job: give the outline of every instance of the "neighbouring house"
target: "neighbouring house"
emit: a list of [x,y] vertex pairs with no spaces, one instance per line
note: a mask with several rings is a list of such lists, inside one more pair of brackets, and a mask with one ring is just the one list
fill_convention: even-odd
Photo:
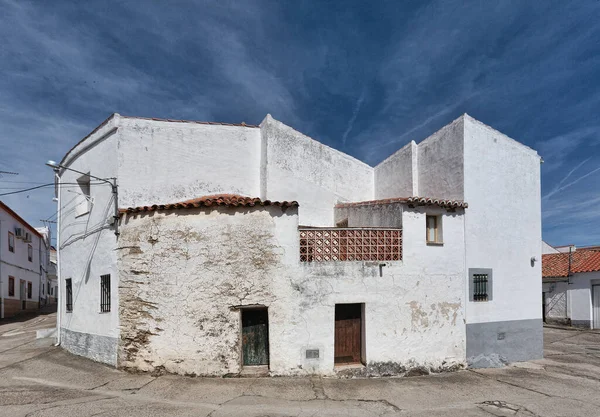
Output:
[[578,327],[600,329],[600,247],[578,248],[570,244],[570,251],[558,250],[554,253],[546,253],[542,255],[543,273],[542,303],[544,320],[549,323],[568,324]]
[[46,282],[47,258],[47,251],[50,234],[49,228],[34,228],[5,204],[0,201],[0,318],[11,317],[23,311],[34,311],[39,309],[40,303],[44,304],[46,300],[46,294],[44,288]]
[[[58,323],[60,344],[70,352],[122,368],[215,376],[260,372],[272,375],[401,375],[416,367],[420,372],[491,366],[542,357],[542,319],[539,304],[529,302],[541,292],[541,257],[540,160],[538,153],[465,114],[418,144],[414,140],[374,167],[318,142],[267,115],[259,126],[129,117],[113,114],[67,153],[56,170],[59,206],[58,246],[60,298]],[[77,184],[65,189],[60,184]]]
[[50,245],[49,256],[49,260],[47,278],[46,292],[48,295],[48,301],[51,305],[57,302],[58,294],[57,264],[57,259],[56,248]]

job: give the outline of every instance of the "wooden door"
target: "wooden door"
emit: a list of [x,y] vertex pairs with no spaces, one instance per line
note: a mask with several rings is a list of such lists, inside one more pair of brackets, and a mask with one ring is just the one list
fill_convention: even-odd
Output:
[[336,306],[335,315],[335,321],[334,360],[336,364],[361,363],[362,315],[362,308],[361,304],[341,304]]
[[243,365],[248,366],[269,365],[268,329],[268,314],[266,309],[250,309],[242,311],[242,343]]
[[592,294],[593,316],[593,323],[592,327],[595,329],[600,329],[600,285],[592,285]]

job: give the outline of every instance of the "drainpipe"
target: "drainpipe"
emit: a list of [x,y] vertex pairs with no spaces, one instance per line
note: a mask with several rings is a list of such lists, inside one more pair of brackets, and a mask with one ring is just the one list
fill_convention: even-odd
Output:
[[55,346],[59,346],[61,343],[61,334],[62,312],[62,307],[63,303],[62,296],[59,297],[61,286],[61,274],[60,251],[60,240],[62,220],[61,217],[61,192],[60,181],[61,179],[57,171],[56,173],[57,189],[58,198],[57,196],[57,206],[58,204],[57,213],[57,225],[56,264],[57,282],[58,284],[56,288],[55,299],[58,299],[57,306],[57,342]]

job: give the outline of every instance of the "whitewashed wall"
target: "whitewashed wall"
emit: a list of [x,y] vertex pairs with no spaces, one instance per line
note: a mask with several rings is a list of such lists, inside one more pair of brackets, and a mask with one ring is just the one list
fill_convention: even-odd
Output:
[[258,197],[260,193],[260,160],[261,142],[260,129],[251,127],[212,125],[192,123],[160,121],[120,117],[118,158],[120,185],[120,206],[125,207],[172,203],[213,194],[230,193],[253,197]]
[[[425,241],[425,210],[404,210],[404,262],[387,262],[380,277],[379,262],[340,262],[325,264],[299,263],[298,217],[292,208],[282,214],[275,208],[233,209],[221,208],[216,210],[199,209],[128,216],[123,221],[119,265],[122,280],[121,293],[122,335],[119,364],[147,370],[163,367],[170,372],[201,375],[221,375],[240,372],[240,314],[233,306],[262,304],[268,307],[269,323],[270,368],[272,375],[334,374],[334,312],[336,303],[365,303],[367,370],[359,371],[374,374],[396,374],[418,366],[438,370],[461,366],[465,363],[463,215],[432,209],[443,215],[447,238],[444,246],[426,246]],[[320,349],[320,360],[305,359],[305,349]]]
[[593,285],[600,285],[600,271],[598,272],[576,273],[570,279],[571,284],[568,287],[568,309],[570,316],[573,325],[590,328],[593,327],[593,316],[592,309],[593,303],[591,290]]
[[[89,214],[77,216],[76,206],[82,190],[74,183],[82,175],[65,169],[60,171],[61,183],[59,201],[61,212],[59,220],[59,296],[60,300],[59,307],[62,346],[71,352],[110,364],[116,364],[116,346],[119,333],[118,302],[118,273],[116,267],[116,254],[117,240],[113,229],[110,225],[114,212],[111,188],[108,184],[94,184],[89,188],[93,202]],[[102,178],[117,177],[117,139],[120,132],[114,129],[118,126],[119,117],[115,116],[72,151],[62,162],[64,166]],[[100,313],[100,275],[111,274],[111,290],[112,310],[108,313]],[[68,278],[72,279],[73,295],[73,312],[65,312],[65,283]]]
[[379,227],[402,228],[402,215],[405,205],[400,203],[394,203],[390,204],[364,205],[336,208],[335,211],[335,220],[336,224],[344,219],[348,219],[348,227]]
[[464,165],[464,117],[461,117],[444,127],[418,144],[418,195],[426,197],[461,200],[465,199],[466,175]]
[[295,200],[300,202],[299,220],[301,225],[312,226],[332,226],[334,218],[334,205],[340,201],[360,201],[373,199],[373,168],[352,157],[318,142],[275,120],[269,114],[261,124],[261,131],[263,143],[262,174],[262,197],[272,200]]
[[374,198],[379,199],[415,196],[419,195],[418,184],[418,148],[415,142],[412,141],[383,161],[374,168],[374,179],[375,183]]
[[[465,139],[464,175],[465,179],[465,199],[469,204],[466,220],[466,240],[467,268],[491,268],[493,272],[493,300],[489,302],[469,303],[467,309],[467,323],[536,319],[541,319],[541,285],[541,213],[540,158],[535,151],[466,115],[464,119]],[[531,260],[533,256],[538,260],[532,267]]]

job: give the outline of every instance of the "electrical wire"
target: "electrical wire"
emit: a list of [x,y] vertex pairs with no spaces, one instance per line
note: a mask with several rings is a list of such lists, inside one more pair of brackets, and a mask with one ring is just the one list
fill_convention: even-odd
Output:
[[[49,184],[38,185],[38,186],[11,192],[4,193],[0,193],[0,196],[12,195],[35,190],[51,186],[55,186],[58,184],[52,183],[47,183]],[[79,183],[61,183],[60,186],[67,185],[79,185]],[[90,185],[104,184],[101,182],[99,183],[93,183],[95,184],[90,183]]]

